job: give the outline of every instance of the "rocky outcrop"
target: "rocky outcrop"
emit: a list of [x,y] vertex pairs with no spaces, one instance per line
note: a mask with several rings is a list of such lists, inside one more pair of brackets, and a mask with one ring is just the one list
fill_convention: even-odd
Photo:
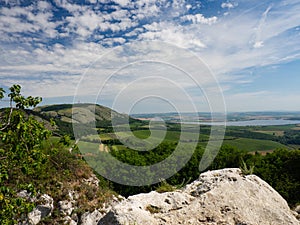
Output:
[[259,225],[263,224],[282,225],[298,225],[300,224],[288,206],[287,202],[269,185],[257,176],[253,175],[244,176],[240,169],[222,169],[224,170],[209,171],[200,175],[199,179],[188,185],[184,189],[172,192],[162,193],[153,192],[131,196],[115,206],[98,222],[98,225],[110,225],[133,224],[153,225],[166,224],[197,224],[226,225],[230,224],[235,225]]
[[[300,206],[295,207],[293,211],[289,208],[287,203],[272,187],[255,175],[243,175],[240,169],[233,168],[206,172],[201,174],[198,180],[177,191],[161,193],[153,192],[131,196],[126,199],[121,196],[111,198],[99,208],[92,211],[81,214],[77,214],[76,209],[81,206],[77,204],[80,197],[79,193],[73,190],[69,190],[66,199],[61,200],[56,204],[58,208],[60,217],[59,224],[82,225],[160,225],[187,224],[236,225],[300,225]],[[18,224],[27,225],[38,224],[45,217],[50,216],[54,208],[53,199],[47,195],[41,195],[34,197],[26,191],[21,191],[18,196],[31,202],[35,202],[37,206],[33,211],[28,214],[27,220]],[[96,176],[91,176],[90,178],[81,180],[83,183],[90,186],[97,187],[99,181]]]

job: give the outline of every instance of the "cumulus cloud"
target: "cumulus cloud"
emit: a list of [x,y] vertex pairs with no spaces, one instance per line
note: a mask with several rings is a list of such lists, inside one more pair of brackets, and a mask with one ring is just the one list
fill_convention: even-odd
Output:
[[128,5],[129,3],[130,5],[130,0],[114,0],[114,2],[115,2],[123,7]]
[[233,3],[229,2],[225,2],[221,4],[222,9],[223,8],[227,8],[230,9],[235,8],[236,5]]
[[206,24],[210,25],[217,22],[217,17],[215,16],[209,18],[205,18],[202,14],[196,14],[194,15],[187,15],[182,17],[182,20],[185,21],[190,21],[195,24]]
[[74,43],[71,49],[60,44],[56,44],[50,48],[46,46],[41,46],[38,48],[28,50],[24,49],[17,51],[11,50],[5,52],[6,57],[10,59],[16,58],[21,53],[22,57],[26,56],[26,60],[12,61],[8,63],[2,60],[0,65],[1,83],[9,86],[13,84],[18,83],[22,85],[26,94],[35,95],[46,97],[73,96],[76,90],[76,87],[82,75],[90,65],[106,51],[100,44],[94,43]]
[[158,40],[168,42],[186,48],[191,48],[195,47],[200,48],[204,48],[205,46],[202,42],[196,35],[191,32],[186,32],[185,28],[181,26],[175,25],[174,23],[164,22],[159,23],[155,22],[151,24],[149,24],[144,26],[145,30],[144,32],[139,34],[138,38],[141,40]]
[[113,46],[121,44],[124,44],[126,41],[127,40],[121,37],[117,37],[115,38],[105,38],[102,43],[109,46]]
[[[37,4],[26,7],[20,7],[18,6],[11,8],[2,7],[0,10],[0,30],[2,34],[2,39],[9,41],[14,41],[22,39],[20,32],[28,35],[35,34],[37,39],[41,40],[47,38],[55,38],[58,33],[56,27],[61,23],[50,21],[53,17],[52,8],[50,4],[41,2],[38,2]],[[26,38],[24,34],[22,36]]]

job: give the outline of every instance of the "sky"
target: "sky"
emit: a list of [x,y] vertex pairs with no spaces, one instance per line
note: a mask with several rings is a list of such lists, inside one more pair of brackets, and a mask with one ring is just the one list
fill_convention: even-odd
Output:
[[43,96],[43,104],[83,102],[96,102],[113,108],[118,111],[128,113],[166,112],[179,110],[187,112],[194,111],[300,111],[300,0],[245,0],[241,1],[213,0],[200,1],[192,0],[140,0],[136,1],[124,0],[78,0],[74,1],[62,0],[40,1],[18,0],[0,0],[0,86],[6,89],[14,84],[21,84],[24,95]]

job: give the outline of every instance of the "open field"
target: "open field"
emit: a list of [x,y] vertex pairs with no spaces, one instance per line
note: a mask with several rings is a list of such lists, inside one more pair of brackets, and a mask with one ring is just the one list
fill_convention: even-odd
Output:
[[284,131],[282,130],[272,130],[274,131],[270,130],[258,130],[254,132],[256,132],[272,135],[279,136],[283,136],[284,135]]
[[263,140],[244,138],[236,138],[238,139],[230,140],[226,140],[222,143],[228,145],[229,145],[248,152],[257,151],[263,151],[274,150],[278,148],[282,148],[286,147],[286,146],[280,143],[273,141],[267,140]]
[[[100,137],[102,142],[108,143],[113,149],[124,150],[127,148],[118,140],[117,136],[122,138],[122,139],[134,144],[134,141],[138,139],[146,142],[154,142],[158,144],[162,142],[167,143],[177,143],[180,139],[187,143],[193,143],[197,142],[198,145],[205,147],[209,139],[210,131],[208,127],[201,128],[201,132],[198,137],[198,129],[197,125],[185,125],[181,126],[177,124],[167,124],[167,131],[162,130],[161,127],[153,127],[151,131],[144,125],[140,127],[135,127],[135,130],[129,132],[105,133],[101,132]],[[281,148],[296,148],[300,145],[290,144],[285,144],[282,140],[286,140],[286,133],[290,131],[296,131],[294,130],[300,127],[296,125],[284,125],[280,126],[271,126],[227,127],[226,134],[224,138],[223,144],[235,147],[248,152],[253,152],[257,151],[266,152]],[[97,135],[92,135],[84,138],[85,143],[81,147],[91,150],[88,143],[97,140],[99,140]]]

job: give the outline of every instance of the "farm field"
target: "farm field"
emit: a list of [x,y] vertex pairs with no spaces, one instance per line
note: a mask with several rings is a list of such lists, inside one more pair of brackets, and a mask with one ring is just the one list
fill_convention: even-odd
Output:
[[229,145],[237,148],[241,150],[249,152],[262,151],[266,151],[273,150],[286,147],[286,146],[280,143],[274,141],[268,140],[262,140],[246,138],[236,138],[238,139],[230,140],[224,140],[223,144]]
[[[157,144],[162,143],[177,143],[180,139],[187,143],[193,143],[197,142],[198,145],[205,147],[209,139],[210,130],[208,126],[201,127],[201,131],[198,137],[197,133],[199,128],[198,125],[185,125],[181,127],[176,124],[167,124],[167,128],[166,132],[159,127],[152,127],[151,132],[144,124],[140,127],[136,126],[132,133],[124,131],[115,133],[106,133],[102,131],[99,133],[100,139],[97,135],[85,136],[82,148],[90,149],[88,142],[94,142],[101,139],[102,143],[110,145],[114,150],[124,150],[127,148],[118,139],[120,136],[122,140],[133,141],[137,139],[145,142],[154,142]],[[290,132],[295,132],[299,126],[295,125],[284,125],[280,126],[267,126],[227,127],[225,136],[224,137],[223,145],[227,145],[238,148],[238,149],[249,152],[268,152],[280,148],[289,148],[293,149],[298,148],[299,145],[286,143],[286,140],[290,140],[288,136]],[[149,139],[150,135],[152,139]]]

